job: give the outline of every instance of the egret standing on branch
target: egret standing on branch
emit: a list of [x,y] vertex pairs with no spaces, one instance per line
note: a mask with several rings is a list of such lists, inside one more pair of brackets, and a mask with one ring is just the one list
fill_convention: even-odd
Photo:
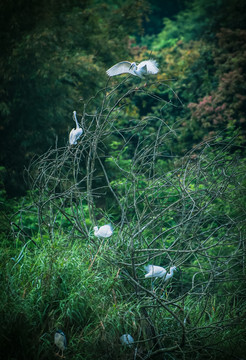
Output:
[[82,128],[80,128],[78,123],[76,115],[76,111],[73,111],[73,118],[76,124],[76,129],[73,128],[70,133],[69,136],[69,141],[70,145],[76,145],[78,140],[82,134],[83,132]]
[[175,266],[171,267],[170,269],[170,273],[167,273],[167,269],[166,271],[163,267],[152,265],[149,265],[145,266],[145,271],[146,269],[147,273],[145,276],[145,278],[152,278],[163,277],[165,281],[173,277],[173,272],[177,270]]
[[94,235],[97,237],[107,238],[111,236],[113,233],[113,229],[111,225],[104,225],[99,228],[96,225],[94,228]]
[[123,74],[128,73],[132,75],[137,76],[141,78],[146,75],[153,74],[157,74],[159,70],[157,62],[154,60],[146,60],[141,62],[137,65],[135,62],[123,61],[116,64],[107,70],[106,72],[110,77]]

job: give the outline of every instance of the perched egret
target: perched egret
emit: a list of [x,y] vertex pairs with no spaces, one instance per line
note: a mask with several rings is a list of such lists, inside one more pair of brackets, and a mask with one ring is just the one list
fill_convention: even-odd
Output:
[[122,74],[127,73],[131,74],[135,76],[142,77],[146,75],[153,74],[157,74],[159,70],[157,62],[154,60],[146,60],[141,62],[137,65],[135,62],[123,61],[116,64],[107,70],[106,72],[110,77]]
[[80,128],[78,123],[76,115],[76,111],[73,111],[73,118],[76,124],[76,129],[73,128],[70,132],[69,137],[69,141],[70,145],[76,145],[78,140],[79,139],[83,132],[82,128]]
[[170,273],[167,273],[167,269],[166,271],[163,267],[152,265],[148,265],[144,267],[146,268],[144,269],[148,272],[147,273],[145,276],[145,278],[151,278],[164,277],[165,281],[166,281],[172,277],[174,272],[176,269],[176,267],[174,266],[170,268]]
[[63,351],[64,351],[67,345],[67,342],[65,334],[60,330],[57,330],[54,336],[54,341],[55,345],[59,348],[59,350],[57,354],[59,357],[60,355],[59,356],[60,349],[62,353],[61,357],[65,357],[63,355]]
[[127,345],[125,346],[131,347],[134,342],[134,341],[133,337],[129,334],[124,334],[120,337],[120,341],[122,345]]
[[94,235],[97,237],[107,238],[111,236],[113,233],[113,229],[111,225],[104,225],[99,228],[96,226],[92,229],[94,229]]

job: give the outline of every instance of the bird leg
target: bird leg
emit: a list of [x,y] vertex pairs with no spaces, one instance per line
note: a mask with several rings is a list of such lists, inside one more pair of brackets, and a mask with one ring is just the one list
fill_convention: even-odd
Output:
[[56,355],[56,356],[62,359],[65,359],[65,356],[63,355],[63,351],[61,356],[59,353],[60,352],[54,354]]
[[152,277],[151,279],[151,289],[154,294],[156,292],[154,286],[156,279],[157,281],[157,276],[155,279],[154,277],[154,281]]
[[61,358],[65,358],[65,356],[63,354],[63,350],[61,350],[62,354],[60,356],[60,348],[59,350],[56,354],[55,352],[55,356],[57,356]]

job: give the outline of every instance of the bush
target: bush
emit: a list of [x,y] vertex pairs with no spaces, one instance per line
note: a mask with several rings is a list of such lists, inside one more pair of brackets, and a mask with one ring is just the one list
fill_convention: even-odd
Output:
[[[213,140],[202,143],[184,157],[176,160],[171,170],[165,172],[165,161],[162,150],[164,141],[176,138],[175,129],[167,126],[162,117],[148,117],[138,121],[131,118],[132,127],[124,127],[124,101],[131,96],[146,96],[145,85],[142,92],[134,86],[124,92],[126,79],[115,88],[107,88],[100,108],[90,114],[85,110],[82,118],[83,136],[76,146],[53,149],[33,162],[29,170],[32,187],[30,197],[15,218],[15,222],[25,235],[31,222],[37,224],[25,239],[24,247],[17,240],[17,248],[12,259],[5,257],[3,262],[6,272],[2,293],[1,312],[4,325],[1,330],[5,343],[3,348],[7,351],[13,342],[19,350],[18,358],[52,358],[54,352],[53,337],[56,328],[61,328],[67,335],[69,344],[66,352],[70,359],[127,359],[131,357],[142,359],[167,357],[180,359],[185,357],[192,359],[233,355],[241,356],[245,347],[235,347],[243,338],[245,308],[244,301],[245,291],[241,285],[244,278],[244,261],[245,207],[243,199],[245,188],[245,164],[236,153],[232,156],[229,151],[232,144],[218,137]],[[167,283],[162,279],[150,280],[144,278],[144,267],[148,264],[164,266],[167,270],[174,265],[179,269]],[[108,239],[94,238],[92,227],[110,222],[114,226],[114,234]],[[118,338],[124,333],[130,333],[136,342],[133,348],[121,346]],[[159,123],[159,130],[155,133],[147,131],[155,118]],[[24,328],[26,336],[19,335]],[[145,129],[149,136],[142,136]],[[16,356],[15,349],[9,356]]]

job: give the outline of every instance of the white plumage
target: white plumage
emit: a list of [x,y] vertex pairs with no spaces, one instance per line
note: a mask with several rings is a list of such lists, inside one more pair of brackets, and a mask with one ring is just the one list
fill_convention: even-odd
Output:
[[70,132],[69,137],[69,141],[70,145],[76,145],[78,140],[79,139],[83,132],[82,128],[80,128],[78,123],[76,115],[76,111],[73,111],[73,118],[76,124],[76,129],[73,128]]
[[131,347],[134,342],[134,341],[133,337],[129,334],[124,334],[120,337],[120,341],[122,345],[126,345],[130,347]]
[[159,70],[158,65],[156,61],[151,59],[152,60],[146,60],[141,62],[137,65],[135,62],[123,61],[116,64],[107,70],[106,72],[110,77],[126,73],[128,73],[135,76],[142,77],[146,75],[153,74],[157,74]]
[[172,277],[174,272],[176,269],[176,267],[174,266],[170,268],[170,273],[167,273],[167,270],[162,267],[153,265],[148,265],[144,267],[146,268],[144,269],[148,272],[147,273],[145,276],[145,278],[151,278],[164,277],[166,281]]
[[99,228],[96,225],[94,228],[94,235],[97,237],[107,238],[110,237],[113,233],[113,229],[111,225],[107,224],[108,225],[104,225]]
[[146,272],[147,270],[147,275],[146,273],[145,278],[160,277],[164,277],[167,272],[163,267],[152,265],[149,265],[145,266],[145,268]]
[[166,281],[171,278],[173,277],[174,271],[175,271],[178,269],[174,266],[170,268],[170,271],[167,275],[166,273],[165,280]]

